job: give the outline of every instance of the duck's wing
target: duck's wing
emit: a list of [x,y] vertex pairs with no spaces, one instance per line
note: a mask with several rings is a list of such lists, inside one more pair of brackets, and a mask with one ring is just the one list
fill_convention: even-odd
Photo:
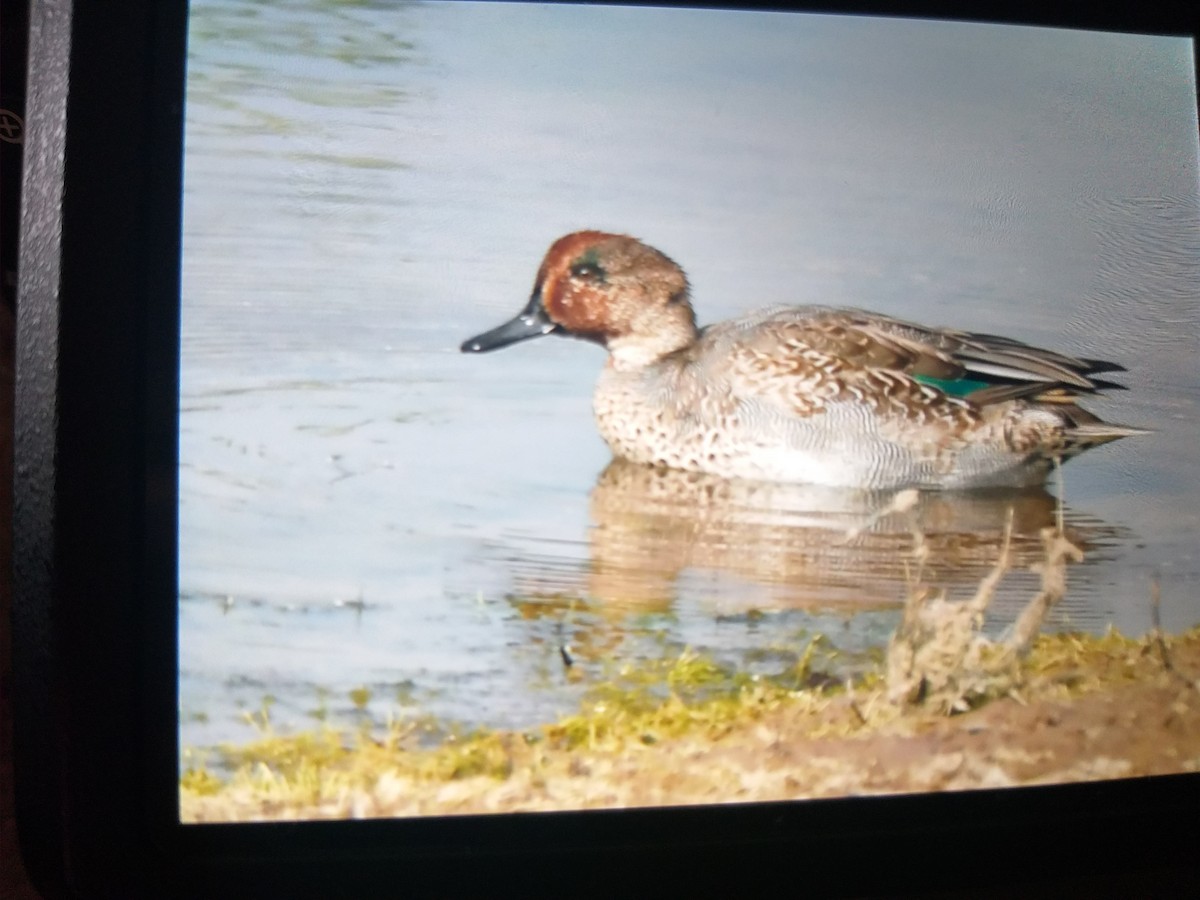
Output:
[[865,311],[814,307],[793,307],[768,311],[742,333],[739,340],[747,349],[778,353],[778,360],[819,361],[842,372],[865,370],[905,375],[957,397],[968,397],[978,405],[1059,391],[1064,397],[1114,386],[1091,377],[1099,373],[1123,370],[1115,363],[1069,356],[1000,336],[929,327]]
[[[1144,431],[1105,423],[1075,404],[1079,397],[1111,386],[1090,377],[1093,373],[1120,370],[1119,366],[1036,348],[1008,338],[932,328],[863,311],[807,307],[778,309],[706,329],[680,372],[695,374],[679,381],[694,384],[715,405],[754,420],[758,429],[782,429],[789,441],[811,444],[814,436],[806,422],[817,417],[843,441],[877,440],[882,432],[925,449],[970,443],[972,433],[983,433],[983,440],[1003,443],[1014,453],[1034,453],[1065,458],[1092,446]],[[1027,415],[1030,405],[1055,416]]]

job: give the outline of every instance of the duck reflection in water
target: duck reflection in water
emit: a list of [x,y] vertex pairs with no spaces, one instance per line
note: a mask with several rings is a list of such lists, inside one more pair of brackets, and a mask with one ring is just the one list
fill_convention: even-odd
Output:
[[[914,492],[911,507],[888,512],[896,492],[860,492],[814,486],[745,481],[613,460],[600,475],[590,497],[589,563],[576,583],[518,579],[515,593],[527,603],[552,600],[543,611],[561,609],[563,596],[589,597],[604,616],[674,609],[682,594],[704,597],[708,612],[719,615],[774,609],[836,609],[849,614],[867,609],[898,608],[914,579],[952,594],[969,595],[1000,558],[1011,514],[1010,570],[1024,574],[1044,559],[1042,530],[1057,526],[1058,500],[1041,486],[1018,491]],[[1117,529],[1068,509],[1063,513],[1068,537],[1085,551],[1085,565],[1105,557],[1104,549],[1120,540]],[[999,616],[1015,614],[1037,578],[1016,576],[1011,589],[1002,584],[995,610]],[[689,589],[681,591],[680,579],[687,579]]]

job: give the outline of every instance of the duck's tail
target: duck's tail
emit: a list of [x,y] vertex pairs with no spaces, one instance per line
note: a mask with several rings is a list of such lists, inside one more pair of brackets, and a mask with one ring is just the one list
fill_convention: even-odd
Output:
[[[968,394],[967,399],[981,407],[1016,401],[1024,402],[1029,410],[1052,414],[1060,424],[1052,439],[1048,433],[1043,448],[1046,455],[1068,459],[1094,447],[1125,437],[1150,434],[1148,429],[1105,422],[1077,404],[1080,399],[1110,390],[1125,390],[1123,385],[1094,378],[1094,374],[1122,371],[1122,367],[1117,364],[1093,360],[1082,360],[1076,373],[1082,381],[1086,374],[1086,385],[1029,381],[1013,383],[1002,382],[987,385]],[[1029,419],[1031,425],[1039,418]]]
[[1063,435],[1066,444],[1062,454],[1064,458],[1070,458],[1088,449],[1125,437],[1150,434],[1154,432],[1146,429],[1107,423],[1097,419],[1086,412],[1085,416],[1096,420],[1074,424],[1064,429]]

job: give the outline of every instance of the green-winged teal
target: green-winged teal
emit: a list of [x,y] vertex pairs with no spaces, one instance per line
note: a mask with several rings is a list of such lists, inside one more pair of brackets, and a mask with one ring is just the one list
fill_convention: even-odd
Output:
[[1123,368],[1112,363],[1071,357],[1002,337],[922,326],[862,310],[809,306],[774,307],[698,329],[684,271],[666,255],[629,236],[582,230],[555,240],[541,264],[529,303],[516,318],[461,345],[464,352],[484,352],[544,334],[561,333],[597,342],[610,354],[594,395],[594,412],[600,433],[616,456],[640,463],[742,478],[872,489],[1019,486],[1042,482],[1055,459],[1066,460],[1094,446],[1143,431],[1103,422],[1075,404],[1078,397],[1111,386],[1093,376]]

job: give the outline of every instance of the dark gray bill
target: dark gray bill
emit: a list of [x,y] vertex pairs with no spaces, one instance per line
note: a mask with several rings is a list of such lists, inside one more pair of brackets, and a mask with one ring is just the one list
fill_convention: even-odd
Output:
[[520,341],[544,335],[556,330],[560,327],[548,318],[542,305],[540,294],[535,292],[526,308],[512,320],[466,341],[460,346],[463,353],[483,352],[498,349]]

